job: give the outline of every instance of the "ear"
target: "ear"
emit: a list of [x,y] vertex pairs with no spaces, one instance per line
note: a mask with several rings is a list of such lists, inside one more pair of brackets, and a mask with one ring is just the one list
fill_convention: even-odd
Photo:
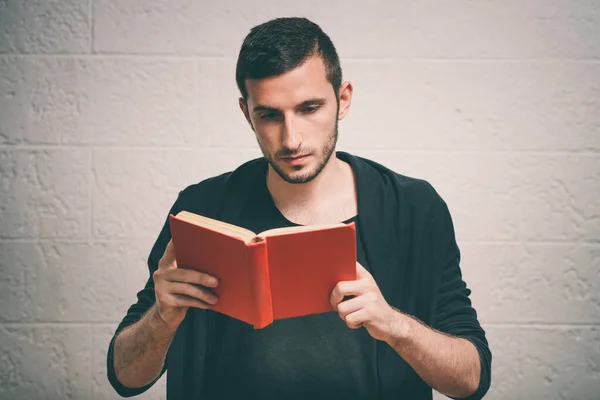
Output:
[[338,120],[342,120],[348,112],[350,108],[352,97],[353,91],[353,87],[350,82],[346,81],[341,85],[339,93],[339,99],[340,103],[338,116]]
[[252,130],[254,131],[254,129],[252,123],[250,119],[248,110],[247,106],[247,102],[241,97],[239,99],[239,106],[245,118],[249,124]]

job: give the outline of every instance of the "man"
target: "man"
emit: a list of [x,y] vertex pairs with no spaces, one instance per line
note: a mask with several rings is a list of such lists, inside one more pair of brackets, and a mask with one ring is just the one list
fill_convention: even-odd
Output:
[[184,209],[235,224],[256,232],[283,226],[355,221],[357,229],[357,280],[340,282],[330,294],[334,312],[280,320],[261,330],[210,310],[217,299],[210,290],[218,285],[214,278],[197,271],[177,268],[166,222],[149,256],[150,278],[123,320],[108,348],[108,378],[119,394],[130,397],[146,390],[167,368],[167,399],[264,398],[431,399],[432,387],[450,397],[480,399],[490,386],[491,352],[468,297],[470,293],[462,279],[452,221],[445,203],[427,182],[403,176],[368,160],[335,150],[339,121],[348,113],[352,97],[352,84],[343,81],[338,56],[328,36],[315,24],[303,18],[284,18],[273,20],[253,28],[242,45],[238,59],[236,76],[241,95],[239,105],[265,157],[250,161],[233,171],[192,185],[181,192],[170,213]]

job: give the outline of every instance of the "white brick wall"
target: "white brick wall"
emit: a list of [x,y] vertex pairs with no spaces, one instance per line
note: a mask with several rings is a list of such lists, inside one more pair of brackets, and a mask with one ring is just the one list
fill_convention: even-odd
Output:
[[[340,148],[375,159],[402,173],[429,180],[449,203],[463,255],[463,271],[493,350],[493,384],[488,399],[599,399],[600,387],[600,1],[594,0],[391,1],[308,0],[303,2],[225,0],[217,2],[186,0],[0,0],[0,399],[115,399],[105,373],[106,347],[116,325],[147,278],[145,259],[172,202],[183,186],[227,170],[260,153],[238,109],[234,76],[235,60],[241,41],[251,27],[274,16],[305,15],[328,31],[341,54],[344,77],[355,84],[352,112],[340,125]],[[141,399],[164,398],[164,379]]]

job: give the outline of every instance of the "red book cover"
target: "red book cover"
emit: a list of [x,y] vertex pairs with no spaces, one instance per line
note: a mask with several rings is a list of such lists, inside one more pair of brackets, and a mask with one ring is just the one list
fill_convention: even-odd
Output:
[[354,223],[321,226],[291,227],[271,230],[256,234],[245,229],[184,211],[169,217],[171,233],[178,268],[192,268],[216,277],[220,285],[211,289],[219,297],[219,301],[212,306],[213,310],[253,325],[256,330],[271,324],[275,320],[333,311],[328,299],[337,282],[356,279],[356,244]]

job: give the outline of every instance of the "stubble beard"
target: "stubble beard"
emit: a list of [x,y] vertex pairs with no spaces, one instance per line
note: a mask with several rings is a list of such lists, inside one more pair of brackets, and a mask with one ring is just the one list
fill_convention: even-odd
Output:
[[[336,117],[335,126],[322,149],[322,157],[315,168],[306,174],[296,176],[292,176],[279,167],[273,156],[265,152],[259,144],[266,160],[276,173],[286,182],[292,184],[301,184],[310,182],[318,176],[327,164],[335,149],[338,138],[338,121]],[[284,149],[276,153],[276,156],[284,156],[293,154],[294,153]],[[306,166],[298,165],[300,166],[292,166],[292,170],[299,171]]]

